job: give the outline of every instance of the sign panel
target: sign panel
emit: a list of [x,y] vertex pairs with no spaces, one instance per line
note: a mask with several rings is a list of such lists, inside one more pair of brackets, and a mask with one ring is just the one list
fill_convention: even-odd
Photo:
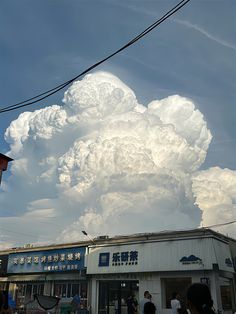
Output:
[[9,273],[27,273],[50,272],[55,272],[70,271],[81,270],[85,268],[84,263],[85,247],[80,247],[78,248],[74,248],[58,249],[43,251],[16,253],[9,254],[9,257],[7,271]]
[[138,251],[134,250],[129,251],[125,250],[127,251],[118,252],[114,252],[111,254],[108,252],[100,253],[99,256],[99,262],[98,266],[101,267],[106,267],[111,265],[114,266],[121,266],[126,265],[124,266],[131,265],[138,265]]
[[225,270],[233,272],[232,261],[228,244],[211,238],[195,238],[193,239],[185,239],[167,240],[152,242],[145,241],[131,244],[119,243],[111,245],[97,246],[90,247],[87,259],[87,274],[104,274],[127,273],[149,272],[156,271],[181,271],[204,270],[212,270],[214,264],[218,264],[220,270]]

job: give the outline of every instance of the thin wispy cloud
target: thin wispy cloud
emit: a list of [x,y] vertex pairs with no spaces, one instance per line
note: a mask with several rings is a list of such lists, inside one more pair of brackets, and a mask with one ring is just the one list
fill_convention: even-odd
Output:
[[[219,44],[225,47],[232,49],[236,51],[236,45],[235,45],[232,43],[226,41],[211,34],[207,31],[201,27],[196,24],[193,24],[185,20],[173,19],[172,17],[171,21],[178,23],[199,32],[206,37]],[[157,17],[157,14],[151,11],[131,5],[125,5],[121,3],[116,3],[118,2],[114,3],[112,4],[114,4],[125,8],[135,12],[140,13],[151,16],[152,17]]]
[[235,45],[215,36],[211,34],[207,31],[201,27],[195,24],[193,24],[189,22],[184,20],[174,19],[173,20],[173,21],[178,23],[187,27],[195,30],[199,32],[203,35],[215,42],[223,46],[231,49],[236,50],[236,45]]
[[127,9],[131,11],[147,15],[154,17],[158,17],[156,13],[145,9],[141,7],[133,6],[135,5],[124,3],[126,4],[119,2],[113,2],[112,4],[119,7]]

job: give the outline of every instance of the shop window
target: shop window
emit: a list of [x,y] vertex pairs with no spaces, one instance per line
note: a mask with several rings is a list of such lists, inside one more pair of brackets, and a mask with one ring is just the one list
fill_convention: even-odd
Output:
[[23,308],[29,301],[33,300],[33,296],[34,294],[38,294],[43,295],[44,289],[44,284],[40,283],[35,283],[33,284],[17,284],[15,297],[16,305],[17,308]]
[[221,286],[220,289],[221,293],[221,297],[223,310],[232,310],[232,294],[233,292],[231,286]]
[[30,284],[31,285],[27,285],[26,287],[25,302],[29,302],[27,301],[31,300],[32,290],[32,285]]
[[127,313],[127,306],[126,301],[132,291],[138,302],[138,294],[139,288],[138,281],[102,281],[100,282],[99,283],[99,306],[98,313],[101,314],[114,314],[115,312],[115,306],[118,307],[118,313],[120,314]]
[[81,302],[81,308],[86,309],[87,307],[87,285],[86,283],[82,283],[80,286],[80,290]]
[[106,314],[108,311],[108,299],[109,301],[108,295],[109,287],[107,282],[100,282],[99,285],[99,314]]
[[33,285],[33,295],[38,293],[38,286],[37,285]]
[[63,284],[61,283],[59,284],[55,284],[54,291],[54,296],[56,296],[62,298],[66,298],[67,284]]
[[67,298],[70,298],[71,296],[71,284],[69,283],[67,287]]
[[24,284],[18,284],[16,288],[16,297],[15,295],[16,307],[19,308],[20,308],[24,306],[25,295],[26,285]]
[[39,284],[38,287],[38,292],[36,292],[40,295],[43,295],[44,293],[44,284]]
[[108,298],[109,296],[109,305],[110,311],[108,312],[110,312],[112,311],[110,310],[115,308],[115,303],[119,304],[118,303],[118,300],[120,300],[120,282],[117,282],[113,281],[115,282],[110,282],[109,285],[108,294],[109,292]]
[[187,289],[191,284],[191,278],[189,277],[185,277],[181,278],[163,278],[161,279],[162,285],[162,307],[165,308],[171,308],[171,303],[170,305],[172,294],[173,292],[177,292],[180,296],[180,301],[184,304],[182,305],[186,304],[186,295]]
[[7,290],[7,284],[5,283],[0,283],[0,290]]
[[72,297],[76,295],[76,294],[81,295],[80,288],[80,284],[72,284],[71,298]]
[[[76,294],[80,295],[81,301],[81,309],[86,309],[87,307],[87,283],[82,283],[66,282],[62,282],[60,283],[56,283],[54,286],[54,296],[61,297],[59,298],[66,299],[73,298]],[[64,301],[67,302],[67,300]]]

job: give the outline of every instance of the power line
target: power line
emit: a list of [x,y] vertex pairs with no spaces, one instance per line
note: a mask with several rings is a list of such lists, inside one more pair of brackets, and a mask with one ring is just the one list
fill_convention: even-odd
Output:
[[201,228],[211,228],[223,226],[231,224],[236,223],[236,220],[232,221],[224,223],[217,224],[208,226],[204,226]]
[[160,18],[138,35],[126,44],[116,51],[105,58],[99,61],[88,68],[73,78],[53,88],[35,96],[28,99],[9,106],[4,107],[0,109],[0,113],[2,113],[18,109],[23,107],[28,106],[41,101],[58,92],[63,89],[77,79],[82,76],[89,72],[117,54],[129,47],[146,35],[163,22],[179,10],[191,0],[182,0],[175,6]]
[[[34,238],[44,237],[45,239],[45,235],[42,235],[38,236],[40,235],[35,235],[27,233],[19,232],[20,231],[15,231],[4,228],[1,227],[1,230],[11,233],[18,234],[29,237],[36,237]],[[48,238],[47,235],[46,238]]]
[[[2,228],[0,229],[10,233],[18,234],[29,237],[29,236],[31,237],[40,238],[38,237],[43,237],[49,240],[49,239],[46,235],[46,237],[43,235],[36,235],[20,232],[11,230],[4,228],[0,227]],[[236,223],[236,220],[233,221],[217,224],[207,226],[203,226],[202,229],[209,229],[211,228],[223,226],[231,224]],[[83,234],[87,233],[84,231],[82,231]],[[188,229],[191,230],[193,229]],[[164,232],[167,230],[163,231]]]

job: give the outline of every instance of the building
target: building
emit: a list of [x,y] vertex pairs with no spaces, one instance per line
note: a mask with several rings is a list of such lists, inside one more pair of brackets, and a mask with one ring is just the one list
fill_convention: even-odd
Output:
[[7,252],[4,254],[3,255],[0,251],[0,289],[2,290],[6,290],[8,289],[7,278],[7,272],[8,256],[8,252]]
[[0,285],[8,289],[16,303],[18,309],[24,309],[35,293],[60,297],[58,311],[64,313],[63,308],[67,303],[68,307],[75,293],[80,294],[83,308],[93,314],[115,314],[114,303],[118,304],[120,314],[127,313],[126,300],[130,293],[134,294],[139,303],[145,290],[149,290],[157,307],[157,313],[171,314],[170,305],[171,294],[176,291],[181,295],[182,303],[186,302],[185,296],[188,286],[195,282],[202,282],[209,285],[213,298],[215,309],[229,313],[235,312],[236,306],[235,302],[236,290],[236,240],[232,239],[212,230],[204,228],[184,231],[168,231],[157,233],[150,233],[111,237],[106,236],[96,238],[90,241],[40,247],[32,247],[11,249],[0,254],[5,265],[1,270]]
[[[42,295],[56,296],[60,298],[60,307],[70,304],[73,296],[77,293],[81,296],[81,303],[87,309],[87,292],[88,284],[86,275],[85,258],[88,242],[80,242],[75,244],[53,245],[42,247],[35,247],[17,248],[13,249],[8,252],[7,272],[7,278],[8,290],[15,302],[17,310],[26,309],[33,299],[35,294]],[[2,284],[4,283],[6,289],[6,273]],[[35,308],[36,302],[33,305]]]
[[87,274],[90,279],[92,313],[105,314],[114,313],[114,303],[117,298],[121,314],[127,313],[125,301],[132,291],[139,303],[145,290],[149,290],[157,307],[157,313],[170,313],[170,304],[171,294],[176,291],[181,295],[182,301],[186,302],[185,296],[187,288],[191,283],[198,282],[206,283],[210,288],[216,310],[224,310],[225,313],[235,311],[235,265],[236,249],[234,240],[208,229],[198,229],[188,231],[166,232],[115,237],[89,247],[89,251],[87,263]]
[[13,161],[13,159],[1,153],[0,154],[0,184],[1,186],[2,172],[7,170],[8,164],[11,161]]

